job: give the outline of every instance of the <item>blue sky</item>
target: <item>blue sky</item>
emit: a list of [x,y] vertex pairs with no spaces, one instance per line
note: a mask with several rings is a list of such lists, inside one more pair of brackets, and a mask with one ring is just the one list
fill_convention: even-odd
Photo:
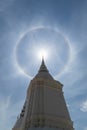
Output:
[[11,130],[22,108],[26,95],[26,91],[28,87],[30,81],[30,77],[35,75],[38,71],[40,63],[40,61],[37,56],[38,51],[43,48],[48,51],[49,56],[46,62],[48,68],[50,72],[57,80],[61,81],[64,85],[63,89],[67,105],[76,130],[87,130],[87,1],[85,0],[0,0],[0,130]]

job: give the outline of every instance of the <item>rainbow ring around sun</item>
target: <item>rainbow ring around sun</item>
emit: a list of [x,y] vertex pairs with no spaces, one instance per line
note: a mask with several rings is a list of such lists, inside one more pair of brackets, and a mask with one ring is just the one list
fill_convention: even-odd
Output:
[[16,67],[17,67],[18,71],[31,79],[37,72],[40,66],[41,62],[41,58],[44,57],[45,62],[48,69],[52,74],[54,78],[55,77],[56,78],[63,75],[68,69],[72,62],[74,58],[73,53],[73,47],[70,42],[68,38],[56,28],[47,27],[43,26],[38,26],[40,27],[34,27],[28,30],[21,34],[16,44],[14,51]]

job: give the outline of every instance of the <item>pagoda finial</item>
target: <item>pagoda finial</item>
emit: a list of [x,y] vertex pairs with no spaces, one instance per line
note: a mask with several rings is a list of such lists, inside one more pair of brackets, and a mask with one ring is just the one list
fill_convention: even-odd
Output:
[[44,56],[42,54],[42,64],[46,64],[44,62]]
[[42,62],[40,67],[39,72],[46,71],[48,72],[47,68],[44,61],[44,56],[42,54]]

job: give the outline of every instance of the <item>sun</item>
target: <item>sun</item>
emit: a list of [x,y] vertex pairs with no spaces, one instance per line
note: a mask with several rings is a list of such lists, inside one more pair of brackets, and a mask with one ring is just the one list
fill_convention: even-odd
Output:
[[48,51],[45,49],[41,49],[37,51],[39,52],[37,54],[39,59],[42,60],[42,59],[47,60],[48,58]]

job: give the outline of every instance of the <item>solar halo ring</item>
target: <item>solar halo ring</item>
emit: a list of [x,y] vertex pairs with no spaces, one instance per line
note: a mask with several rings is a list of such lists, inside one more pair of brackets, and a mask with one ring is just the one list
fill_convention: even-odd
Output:
[[48,27],[42,26],[36,26],[38,27],[34,27],[30,29],[29,29],[20,35],[20,36],[17,42],[16,41],[16,45],[14,51],[15,58],[16,66],[19,71],[20,72],[29,78],[32,79],[32,76],[28,73],[25,71],[24,70],[20,65],[17,57],[17,53],[18,45],[22,43],[20,42],[25,36],[26,35],[29,33],[34,32],[32,31],[37,31],[39,29],[45,29],[46,31],[46,29],[50,31],[51,30],[52,30],[57,33],[61,35],[65,40],[69,49],[69,57],[67,62],[63,68],[61,72],[53,76],[56,78],[60,76],[64,73],[65,73],[67,69],[71,63],[71,62],[73,59],[73,48],[68,38],[62,33],[55,28]]

